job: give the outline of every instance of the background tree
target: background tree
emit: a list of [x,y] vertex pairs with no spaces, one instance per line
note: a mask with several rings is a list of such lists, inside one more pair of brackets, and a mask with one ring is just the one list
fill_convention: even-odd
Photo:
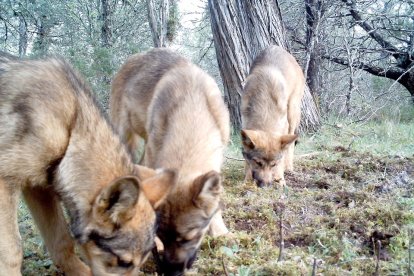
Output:
[[[410,37],[413,33],[412,4],[410,0],[381,0],[351,1],[337,0],[333,1],[319,0],[290,0],[280,2],[281,10],[293,51],[302,63],[303,68],[308,72],[307,79],[309,85],[317,87],[314,94],[319,100],[320,110],[325,118],[346,116],[354,121],[365,121],[370,118],[377,118],[381,116],[409,116],[411,110],[407,105],[409,94],[407,89],[400,85],[412,70],[399,68],[397,60],[393,56],[392,51],[381,46],[371,35],[380,36],[397,48],[402,56],[409,51]],[[349,9],[353,1],[363,21],[356,21]],[[315,57],[317,68],[311,69],[311,61]],[[373,27],[367,32],[359,23]],[[400,75],[390,74],[397,71]],[[312,42],[312,38],[315,43],[312,48]],[[394,79],[400,77],[398,81]]]
[[[365,33],[361,38],[358,48],[360,58],[352,64],[353,67],[362,69],[369,73],[377,76],[384,77],[397,81],[405,87],[411,95],[412,100],[414,105],[414,64],[413,60],[414,54],[414,20],[413,16],[414,8],[414,3],[408,0],[372,1],[365,1],[358,3],[354,0],[341,0],[344,9],[348,11],[347,17],[351,27],[359,26]],[[324,57],[343,65],[350,65],[348,61],[341,55],[344,51],[344,49],[337,54],[328,53]]]
[[310,90],[317,104],[319,104],[319,99],[321,84],[321,48],[320,41],[321,25],[326,9],[327,3],[323,0],[304,0],[306,15],[306,33],[305,37],[306,53],[304,64],[304,73]]
[[172,41],[174,37],[176,31],[177,19],[177,0],[146,0],[149,26],[151,31],[153,42],[154,47],[166,47],[168,41]]
[[[209,0],[209,8],[211,19],[212,30],[215,43],[216,53],[221,75],[223,81],[225,100],[229,108],[231,121],[235,129],[241,129],[241,121],[240,106],[242,87],[249,71],[250,66],[255,57],[270,44],[276,44],[288,50],[288,45],[280,11],[278,1],[262,0],[254,0],[250,1],[234,0],[229,1],[219,0]],[[311,131],[316,130],[320,124],[318,111],[312,97],[307,88],[302,103],[302,119],[301,126],[303,130]]]

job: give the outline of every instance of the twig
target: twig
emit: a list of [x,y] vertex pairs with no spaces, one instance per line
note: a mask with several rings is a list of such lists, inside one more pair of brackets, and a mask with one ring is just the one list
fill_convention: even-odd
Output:
[[355,140],[355,136],[353,136],[351,141],[348,146],[347,149],[349,152],[351,150],[351,146],[352,146]]
[[232,157],[226,156],[224,157],[227,159],[238,161],[245,161],[245,159],[240,159]]
[[310,275],[315,276],[316,274],[317,262],[315,257],[314,259],[312,271],[312,274]]
[[294,158],[301,158],[312,157],[320,154],[323,152],[312,152],[310,153],[298,155],[295,155]]
[[374,275],[377,276],[381,275],[379,273],[380,267],[379,263],[380,259],[381,241],[379,240],[377,240],[376,243],[376,251],[374,247],[374,249],[376,256],[376,264],[375,271]]
[[197,64],[199,64],[204,58],[210,49],[213,44],[214,40],[212,39],[211,38],[210,44],[207,48],[204,53],[200,58]]
[[279,230],[280,238],[279,251],[278,262],[282,261],[284,256],[284,244],[283,227],[283,213],[285,208],[283,203],[280,204],[279,217]]
[[411,270],[411,265],[412,243],[413,230],[411,228],[409,231],[409,238],[408,255],[408,271],[407,275],[409,276],[413,276],[412,269]]
[[226,266],[224,260],[224,253],[222,256],[222,263],[224,274],[225,276],[229,276]]

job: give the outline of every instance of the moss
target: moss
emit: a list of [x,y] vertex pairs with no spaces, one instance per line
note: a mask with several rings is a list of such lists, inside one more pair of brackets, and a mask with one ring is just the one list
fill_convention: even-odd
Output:
[[[380,274],[385,275],[403,275],[407,271],[408,257],[409,229],[414,229],[414,201],[412,196],[414,187],[414,161],[410,147],[402,144],[398,147],[404,150],[404,155],[395,156],[396,143],[405,143],[400,136],[393,141],[386,141],[385,145],[378,147],[371,139],[361,138],[360,145],[352,144],[350,150],[348,130],[341,129],[333,131],[325,126],[322,132],[311,137],[304,137],[298,146],[295,172],[286,174],[288,188],[284,190],[275,187],[259,189],[252,183],[243,183],[244,166],[243,162],[227,158],[223,169],[225,192],[223,199],[225,220],[232,232],[231,236],[216,238],[206,237],[201,246],[199,257],[189,275],[224,275],[222,258],[230,275],[311,275],[314,258],[317,262],[317,273],[325,275],[368,275],[374,273],[376,265],[372,241],[380,240],[382,247],[380,254]],[[19,215],[20,227],[24,242],[25,254],[23,275],[53,275],[57,273],[48,256],[23,204]],[[285,247],[283,261],[277,262],[279,254],[279,213],[275,205],[282,194],[286,194],[283,226]],[[241,158],[237,140],[226,150],[226,155],[230,157]],[[144,274],[153,276],[154,267],[148,262]],[[227,248],[232,252],[231,256],[224,254],[222,248]],[[362,133],[369,130],[365,128],[352,131]],[[370,150],[375,147],[383,149],[374,152]],[[395,126],[396,129],[403,131],[403,127]],[[370,131],[380,133],[377,128]],[[387,145],[393,145],[386,151]]]

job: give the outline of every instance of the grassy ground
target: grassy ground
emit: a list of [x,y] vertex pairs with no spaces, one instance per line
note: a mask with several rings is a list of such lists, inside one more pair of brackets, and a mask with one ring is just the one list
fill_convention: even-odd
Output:
[[[287,174],[287,189],[272,187],[260,189],[251,183],[243,183],[243,162],[227,159],[223,172],[225,180],[224,212],[225,220],[232,231],[232,236],[215,239],[207,237],[203,243],[199,257],[189,275],[225,275],[224,269],[230,275],[311,275],[314,263],[317,275],[371,275],[375,272],[377,263],[374,245],[380,244],[378,268],[380,275],[407,275],[409,266],[408,255],[409,242],[414,239],[409,229],[414,229],[414,122],[395,124],[386,122],[381,124],[349,125],[332,122],[323,127],[318,134],[302,138],[297,147],[296,172]],[[24,244],[23,275],[56,275],[56,271],[47,254],[26,210],[22,204],[20,215],[20,228]],[[240,158],[239,142],[235,139],[225,155]],[[283,237],[284,243],[283,260],[278,261],[280,250],[280,217],[281,213],[283,217]],[[149,265],[146,274],[151,275]]]

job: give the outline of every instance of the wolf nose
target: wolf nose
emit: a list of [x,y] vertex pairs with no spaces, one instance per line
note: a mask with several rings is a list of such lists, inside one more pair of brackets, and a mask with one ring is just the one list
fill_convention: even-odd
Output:
[[265,184],[264,181],[258,180],[254,181],[256,182],[256,185],[260,188],[264,187]]

